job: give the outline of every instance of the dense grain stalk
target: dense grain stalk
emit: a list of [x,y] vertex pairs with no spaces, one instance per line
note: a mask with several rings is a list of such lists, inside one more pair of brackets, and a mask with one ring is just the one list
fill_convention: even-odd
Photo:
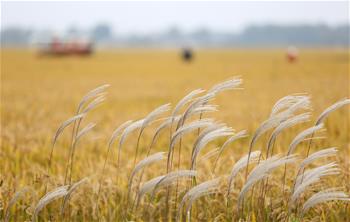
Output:
[[217,192],[220,181],[220,178],[216,178],[202,183],[190,189],[184,196],[182,200],[178,209],[176,220],[177,221],[181,220],[182,209],[184,205],[188,200],[189,202],[188,206],[186,209],[186,215],[189,215],[190,209],[191,211],[192,204],[195,200],[202,196],[210,194],[214,192]]

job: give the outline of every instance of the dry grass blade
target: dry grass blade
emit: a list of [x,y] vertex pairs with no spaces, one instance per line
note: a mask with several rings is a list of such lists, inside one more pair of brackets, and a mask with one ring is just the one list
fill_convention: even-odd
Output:
[[348,104],[350,104],[350,99],[347,99],[345,98],[341,100],[332,105],[326,109],[321,113],[317,119],[316,124],[317,125],[323,122],[325,118],[327,118],[328,115],[338,109]]
[[292,154],[299,143],[301,142],[307,137],[312,135],[316,132],[322,129],[324,125],[323,124],[319,124],[319,125],[314,126],[307,129],[298,134],[293,140],[290,144],[288,150],[288,154],[286,155]]
[[301,214],[303,215],[311,208],[318,204],[323,203],[330,201],[340,200],[343,201],[350,201],[350,199],[348,195],[341,191],[340,192],[338,188],[331,188],[319,192],[310,197],[304,204],[302,209],[302,213]]
[[243,201],[243,199],[248,190],[257,182],[269,176],[270,173],[278,167],[284,164],[290,163],[295,161],[296,160],[295,156],[288,156],[282,157],[282,158],[277,155],[275,155],[263,161],[254,168],[249,175],[246,182],[241,190],[241,191],[238,197],[237,206],[238,210],[240,209]]

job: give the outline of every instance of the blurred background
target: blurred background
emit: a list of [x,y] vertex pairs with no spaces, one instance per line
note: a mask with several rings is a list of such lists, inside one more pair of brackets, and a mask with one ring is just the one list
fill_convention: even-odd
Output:
[[139,2],[135,1],[127,2],[83,2],[8,2],[2,2],[1,29],[1,47],[32,47],[54,42],[67,42],[92,43],[95,48],[155,47],[159,48],[194,47],[208,48],[261,47],[267,48],[294,45],[298,47],[334,47],[345,48],[349,45],[348,1],[328,1],[264,2],[244,1],[222,2],[199,2],[170,1],[162,2]]

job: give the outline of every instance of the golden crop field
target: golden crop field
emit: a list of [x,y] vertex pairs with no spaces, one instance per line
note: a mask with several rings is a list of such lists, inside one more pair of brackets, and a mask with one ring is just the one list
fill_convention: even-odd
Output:
[[[245,183],[245,167],[238,172],[229,195],[227,196],[227,176],[236,162],[249,152],[249,144],[256,130],[270,115],[272,107],[282,97],[296,93],[310,96],[311,109],[297,110],[297,114],[311,112],[310,121],[284,128],[274,142],[274,154],[285,155],[290,144],[297,134],[313,125],[322,111],[343,98],[349,98],[349,55],[347,51],[331,49],[301,50],[298,61],[292,64],[285,61],[285,50],[256,50],[252,49],[222,50],[196,50],[194,61],[190,63],[182,62],[178,50],[121,49],[98,51],[90,57],[39,57],[34,50],[2,49],[1,54],[1,89],[0,218],[12,221],[75,221],[123,221],[127,220],[148,221],[175,220],[177,215],[195,221],[308,221],[350,221],[350,207],[347,201],[331,201],[313,206],[301,218],[301,209],[308,198],[317,192],[334,187],[350,195],[350,125],[349,105],[335,110],[325,119],[323,129],[313,135],[310,154],[328,147],[337,147],[338,151],[335,156],[317,159],[307,166],[306,171],[335,161],[338,165],[337,174],[322,176],[321,180],[311,184],[300,196],[288,215],[288,204],[299,165],[306,156],[309,142],[304,140],[298,145],[295,152],[298,156],[287,164],[286,185],[282,185],[284,163],[272,172],[268,171],[269,179],[261,179],[246,193],[241,209],[237,204],[241,190]],[[223,136],[208,142],[197,158],[195,179],[180,179],[143,196],[138,206],[133,209],[134,201],[139,190],[148,180],[167,173],[167,158],[146,166],[143,172],[139,171],[135,177],[128,202],[128,180],[133,167],[139,128],[126,137],[122,148],[119,171],[117,165],[118,138],[113,145],[104,172],[103,167],[107,153],[108,142],[114,130],[128,119],[134,121],[145,118],[153,109],[170,102],[173,109],[179,100],[194,89],[209,89],[214,85],[231,78],[240,78],[244,81],[238,88],[218,93],[209,103],[217,105],[218,111],[203,114],[203,118],[212,118],[233,128],[236,133],[246,129],[248,136],[237,140],[225,147],[213,171],[218,152],[214,152],[216,147],[220,147],[228,137]],[[66,168],[69,161],[72,130],[72,125],[68,126],[58,139],[53,152],[51,168],[48,172],[48,161],[54,135],[64,121],[74,116],[81,98],[89,91],[103,84],[111,84],[106,90],[106,101],[86,114],[81,124],[81,128],[92,122],[97,125],[78,141],[72,163],[71,178],[73,183],[87,177],[68,197],[66,209],[61,213],[63,195],[39,209],[37,205],[44,194],[64,185]],[[178,153],[181,145],[181,170],[190,170],[191,151],[198,134],[196,130],[185,135],[174,145],[174,163],[173,170],[177,170]],[[140,140],[137,162],[145,158],[147,150],[156,129],[163,122],[158,120],[146,127]],[[189,197],[182,209],[178,210],[183,197],[191,187],[215,178],[221,178],[218,186]],[[169,151],[169,129],[165,129],[157,139],[151,153]],[[265,160],[268,139],[273,131],[272,127],[261,136],[253,147],[253,151],[260,150]],[[171,110],[161,114],[157,119],[170,116]],[[198,114],[189,118],[188,123],[198,120]],[[26,187],[26,193],[15,193]],[[249,170],[255,169],[256,163],[250,165]],[[192,204],[192,210],[186,208]]]

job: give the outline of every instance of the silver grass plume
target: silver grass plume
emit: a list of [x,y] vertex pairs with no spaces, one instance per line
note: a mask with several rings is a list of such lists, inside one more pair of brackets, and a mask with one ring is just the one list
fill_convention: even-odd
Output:
[[173,148],[175,144],[183,135],[199,128],[201,128],[209,126],[214,123],[212,119],[200,119],[202,120],[197,120],[187,124],[178,129],[172,136],[170,144],[170,150],[172,151]]
[[68,189],[67,193],[65,194],[63,202],[61,208],[61,214],[65,213],[64,212],[65,207],[69,200],[73,192],[82,184],[86,182],[87,182],[88,178],[86,177],[77,182],[71,185]]
[[194,97],[201,93],[205,91],[206,90],[201,89],[197,89],[192,91],[180,100],[175,107],[172,113],[172,117],[175,117],[183,106],[184,106],[194,98],[192,97]]
[[[296,116],[290,118],[278,125],[272,133],[268,141],[267,152],[268,150],[269,151],[276,139],[279,134],[284,130],[291,127],[301,123],[303,123],[309,120],[310,116],[310,113],[303,113]],[[267,153],[268,156],[268,152]]]
[[330,148],[322,149],[322,150],[315,152],[310,155],[301,162],[300,167],[302,169],[303,169],[312,162],[318,159],[323,158],[334,156],[336,155],[337,151],[336,147],[332,147]]
[[214,163],[213,170],[212,172],[215,173],[215,170],[219,159],[224,151],[228,145],[239,139],[244,138],[248,136],[246,130],[242,130],[227,139],[224,143],[220,148],[219,153],[216,158]]
[[82,136],[83,136],[93,129],[96,125],[96,123],[89,123],[88,125],[78,132],[78,133],[74,141],[74,143],[77,143]]
[[105,95],[100,95],[102,96],[99,96],[96,98],[90,103],[86,106],[81,113],[86,113],[95,108],[104,102],[106,98],[105,99]]
[[135,168],[132,171],[129,178],[128,187],[128,196],[129,196],[132,186],[132,184],[134,176],[144,168],[149,165],[151,165],[151,164],[159,161],[165,158],[164,157],[165,152],[159,152],[145,158],[136,164]]
[[296,179],[295,185],[290,199],[289,206],[291,208],[299,197],[300,197],[302,193],[306,191],[309,186],[316,183],[320,181],[322,177],[330,175],[334,175],[339,173],[339,169],[336,164],[337,163],[333,162],[326,165],[321,166],[307,171],[306,170],[304,174],[299,175]]
[[293,105],[297,103],[301,100],[305,99],[307,96],[306,94],[302,93],[298,93],[296,94],[288,95],[278,100],[274,105],[271,111],[270,117],[275,115],[281,111],[287,109]]
[[155,191],[159,188],[163,186],[166,186],[172,183],[177,181],[178,178],[183,177],[193,177],[196,175],[196,171],[190,170],[178,170],[180,171],[169,172],[171,173],[165,175],[159,176],[148,181],[143,184],[138,193],[137,203],[136,206],[138,206],[138,204],[143,196],[148,193],[152,193],[152,197],[153,196]]
[[138,129],[142,127],[144,120],[145,119],[141,119],[141,120],[136,121],[130,124],[126,127],[125,128],[122,133],[119,141],[119,145],[118,149],[121,150],[122,146],[123,145],[125,140],[129,134]]
[[211,93],[218,94],[216,93],[222,92],[226,90],[229,90],[234,89],[241,85],[242,83],[242,79],[238,78],[234,78],[223,82],[219,83],[215,85],[209,90],[208,89],[208,94]]
[[132,122],[132,120],[129,120],[125,122],[118,127],[114,130],[110,139],[108,143],[108,147],[111,147],[114,142],[118,137],[121,134],[122,130],[129,126]]
[[318,204],[323,203],[330,201],[340,200],[343,201],[350,201],[350,199],[348,195],[341,191],[339,191],[339,188],[330,188],[325,190],[324,190],[317,193],[312,196],[304,203],[301,214],[302,216],[311,208]]
[[83,97],[78,106],[78,113],[79,113],[84,104],[89,100],[94,97],[97,96],[101,95],[102,92],[102,95],[105,90],[106,89],[110,86],[109,84],[105,84],[103,85],[98,87],[90,91]]
[[46,205],[55,200],[59,198],[63,197],[68,193],[69,185],[64,185],[66,186],[61,186],[51,191],[46,194],[41,198],[36,206],[32,217],[32,221],[35,222],[38,214]]
[[323,122],[324,120],[329,114],[345,105],[350,104],[350,99],[347,99],[345,98],[335,103],[326,109],[321,113],[317,119],[316,124],[317,125]]
[[77,120],[81,119],[85,117],[85,114],[80,114],[76,115],[63,122],[57,130],[54,136],[53,141],[53,146],[55,146],[57,140],[60,135],[61,135],[65,128]]
[[257,182],[269,176],[270,173],[278,167],[284,164],[290,163],[295,161],[296,159],[297,158],[293,155],[289,156],[281,157],[279,155],[275,155],[263,161],[259,164],[252,170],[248,176],[246,181],[238,197],[237,209],[238,208],[239,210],[242,204],[243,200],[243,199],[248,190]]
[[233,167],[228,178],[228,182],[227,199],[229,196],[232,188],[232,184],[234,179],[241,169],[245,167],[248,164],[258,162],[261,152],[259,151],[255,151],[251,153],[251,154],[249,162],[248,161],[248,155],[246,155],[236,162]]
[[194,169],[195,167],[197,157],[200,151],[210,142],[220,137],[231,136],[233,135],[233,131],[232,128],[228,127],[224,127],[220,128],[210,132],[203,137],[197,144],[193,149],[193,151],[191,159],[191,169]]
[[312,135],[316,132],[322,129],[324,125],[321,122],[321,124],[311,127],[299,133],[293,140],[290,144],[289,147],[288,151],[288,155],[294,152],[294,151],[298,144],[304,140],[307,137]]
[[193,112],[199,107],[205,105],[212,99],[216,96],[215,95],[214,93],[209,93],[197,98],[193,100],[193,101],[187,108],[182,115],[181,119],[180,119],[176,128],[176,130],[183,126],[186,120],[191,114]]
[[177,216],[176,222],[177,220],[178,222],[181,216],[182,209],[185,203],[189,200],[190,202],[186,210],[186,214],[190,211],[193,201],[201,196],[212,193],[213,191],[217,192],[218,187],[220,182],[220,178],[216,178],[202,183],[192,188],[184,195],[182,200],[179,206]]

